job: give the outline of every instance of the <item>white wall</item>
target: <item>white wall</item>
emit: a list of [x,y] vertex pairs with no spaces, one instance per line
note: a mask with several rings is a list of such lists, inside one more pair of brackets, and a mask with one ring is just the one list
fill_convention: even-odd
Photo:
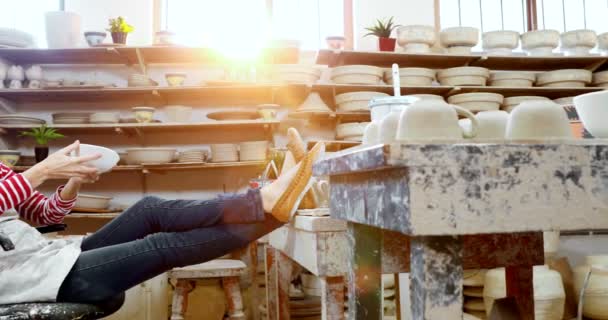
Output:
[[367,32],[364,28],[372,25],[379,18],[386,18],[394,16],[397,24],[405,25],[418,24],[435,26],[434,9],[434,0],[354,0],[354,28],[355,50],[377,50],[377,38],[372,36],[368,37],[363,37]]

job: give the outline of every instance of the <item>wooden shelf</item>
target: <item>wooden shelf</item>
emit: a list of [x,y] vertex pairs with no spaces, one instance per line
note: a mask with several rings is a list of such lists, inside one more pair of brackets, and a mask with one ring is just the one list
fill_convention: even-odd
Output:
[[338,51],[320,50],[317,57],[317,64],[335,66],[359,64],[383,67],[389,67],[395,62],[401,67],[423,67],[435,69],[441,69],[462,66],[478,66],[496,70],[530,70],[543,71],[570,68],[577,69],[599,70],[608,67],[608,57],[596,56],[567,57],[563,56],[541,57],[515,56],[491,56],[475,54],[471,55],[425,54],[412,54],[393,52]]
[[526,88],[504,87],[480,86],[463,86],[461,87],[456,87],[447,94],[447,96],[463,93],[478,92],[485,92],[498,93],[506,97],[515,96],[544,96],[553,99],[574,96],[586,93],[604,90],[606,88],[590,87],[575,88],[559,87],[532,87]]
[[365,122],[370,121],[371,115],[369,111],[357,112],[340,112],[342,111],[335,112],[293,112],[288,115],[292,118],[306,119],[325,120],[336,120],[342,122]]
[[[0,49],[0,57],[18,65],[39,64],[117,64],[134,65],[138,63],[137,51],[138,49],[145,64],[161,64],[190,63],[214,65],[229,63],[230,59],[215,50],[207,48],[198,48],[174,46],[162,46],[130,47],[126,46],[113,48],[82,48],[60,49],[36,49],[4,48]],[[265,49],[253,63],[297,63],[299,53],[298,49]]]
[[[173,171],[184,170],[192,170],[215,169],[229,168],[248,167],[264,167],[267,163],[267,161],[244,161],[240,162],[204,163],[180,163],[158,164],[128,165],[122,165],[114,167],[111,172],[140,171],[144,173],[151,172]],[[16,166],[12,169],[16,172],[22,172],[27,170],[32,167],[26,166]]]
[[[266,128],[280,124],[280,121],[248,120],[242,120],[220,121],[209,120],[205,122],[179,123],[129,123],[107,124],[49,124],[49,128],[55,128],[67,133],[72,132],[109,131],[117,131],[133,129],[134,130],[139,130],[143,132],[152,131],[169,131],[174,132],[180,130],[187,130],[226,127],[262,126]],[[38,125],[12,125],[0,124],[0,129],[11,130],[24,130],[38,127]]]
[[71,213],[64,218],[66,219],[79,219],[83,218],[98,219],[111,219],[115,218],[121,214],[122,213]]
[[[392,85],[386,85],[382,84],[374,85],[361,85],[339,84],[317,84],[312,86],[312,90],[328,95],[360,91],[370,91],[383,92],[391,95],[394,93]],[[403,86],[401,89],[401,95],[416,94],[426,94],[445,95],[451,91],[454,88],[450,86]]]

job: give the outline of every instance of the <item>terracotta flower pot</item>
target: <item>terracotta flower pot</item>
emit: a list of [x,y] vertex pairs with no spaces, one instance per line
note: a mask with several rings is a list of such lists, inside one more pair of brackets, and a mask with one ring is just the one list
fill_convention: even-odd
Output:
[[49,151],[49,150],[48,146],[36,146],[35,149],[35,158],[37,163],[38,163],[44,160],[48,157]]
[[379,40],[379,49],[380,51],[384,51],[391,52],[395,50],[396,43],[396,39],[394,38],[388,38],[380,37]]
[[120,32],[112,32],[111,34],[113,41],[113,43],[118,44],[126,44],[127,38],[128,33]]

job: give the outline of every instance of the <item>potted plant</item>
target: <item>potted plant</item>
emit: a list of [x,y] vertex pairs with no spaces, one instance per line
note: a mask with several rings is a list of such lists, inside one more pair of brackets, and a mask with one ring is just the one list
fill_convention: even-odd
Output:
[[132,32],[134,31],[134,27],[126,23],[125,19],[120,16],[115,19],[109,19],[109,27],[107,31],[111,32],[113,43],[118,44],[126,44],[127,37],[128,33]]
[[26,136],[35,138],[36,143],[35,152],[35,156],[36,162],[40,162],[44,160],[48,156],[49,150],[48,145],[49,141],[65,137],[56,131],[57,130],[53,128],[49,128],[45,125],[38,128],[34,128],[28,131],[21,132],[21,136]]
[[394,29],[395,29],[399,26],[393,23],[394,17],[392,17],[387,20],[383,20],[377,19],[377,23],[373,26],[365,29],[371,32],[364,36],[368,36],[373,35],[379,37],[379,47],[380,51],[395,51],[396,39],[390,37]]

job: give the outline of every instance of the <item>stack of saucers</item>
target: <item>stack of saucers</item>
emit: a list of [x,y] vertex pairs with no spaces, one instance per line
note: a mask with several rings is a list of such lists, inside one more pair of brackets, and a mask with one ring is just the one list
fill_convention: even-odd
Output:
[[56,124],[84,124],[89,123],[91,113],[55,113],[52,115],[53,119],[53,123]]
[[200,163],[205,162],[206,155],[207,151],[205,150],[189,150],[180,153],[178,158],[178,162],[181,163]]

